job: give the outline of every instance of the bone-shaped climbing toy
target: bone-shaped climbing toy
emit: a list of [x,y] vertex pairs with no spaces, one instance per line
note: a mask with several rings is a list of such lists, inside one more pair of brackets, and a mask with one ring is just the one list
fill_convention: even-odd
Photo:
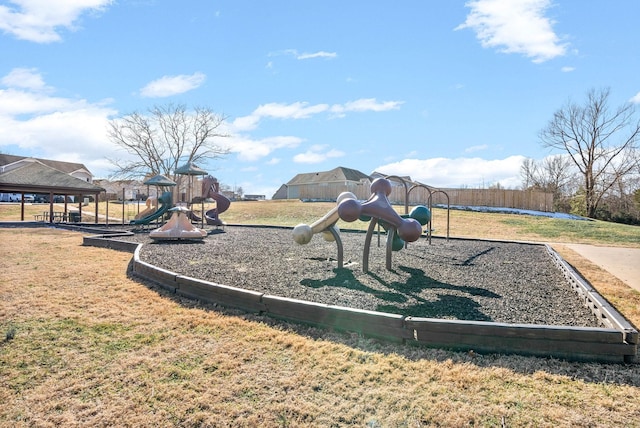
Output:
[[[334,238],[328,229],[332,227],[339,219],[337,206],[330,210],[327,214],[310,225],[302,224],[297,225],[293,230],[293,239],[299,244],[306,244],[310,242],[314,234],[320,233],[322,232],[326,241],[332,241]],[[350,192],[342,192],[337,199],[337,204],[340,204],[343,200],[350,199],[355,200],[356,196]]]
[[348,198],[341,201],[338,205],[337,209],[339,217],[346,222],[352,222],[363,216],[372,217],[383,221],[396,228],[398,234],[405,242],[413,242],[419,239],[422,233],[422,226],[418,221],[412,218],[402,218],[391,206],[387,197],[391,192],[391,184],[389,180],[382,178],[378,178],[372,182],[371,187],[372,195],[366,202],[362,203],[354,198]]

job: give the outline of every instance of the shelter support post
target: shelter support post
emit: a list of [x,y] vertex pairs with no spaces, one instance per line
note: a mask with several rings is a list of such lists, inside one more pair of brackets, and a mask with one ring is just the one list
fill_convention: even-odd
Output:
[[95,224],[98,224],[98,220],[99,204],[99,194],[96,194],[94,200],[95,198]]

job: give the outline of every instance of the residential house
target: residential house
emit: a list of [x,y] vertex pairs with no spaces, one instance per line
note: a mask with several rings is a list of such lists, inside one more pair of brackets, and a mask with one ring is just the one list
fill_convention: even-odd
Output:
[[371,178],[366,174],[354,169],[343,167],[338,167],[328,171],[305,173],[298,174],[285,184],[283,184],[273,196],[272,199],[299,199],[307,201],[335,201],[339,194],[346,191],[352,192],[359,198],[366,199],[368,195]]

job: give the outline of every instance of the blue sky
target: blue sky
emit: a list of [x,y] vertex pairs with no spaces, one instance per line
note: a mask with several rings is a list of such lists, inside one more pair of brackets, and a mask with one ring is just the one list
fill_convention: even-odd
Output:
[[107,140],[108,120],[158,105],[205,106],[228,117],[223,130],[232,136],[217,142],[231,151],[224,159],[200,166],[229,186],[241,186],[245,193],[271,195],[296,174],[345,166],[363,171],[403,175],[436,187],[485,187],[497,183],[513,189],[521,185],[520,166],[525,157],[539,160],[553,153],[539,145],[538,133],[568,100],[582,102],[590,89],[611,88],[610,104],[640,103],[640,2],[636,0],[441,0],[371,1],[123,0],[0,0],[0,152],[84,163],[98,179],[107,177],[113,169],[105,157],[126,157]]

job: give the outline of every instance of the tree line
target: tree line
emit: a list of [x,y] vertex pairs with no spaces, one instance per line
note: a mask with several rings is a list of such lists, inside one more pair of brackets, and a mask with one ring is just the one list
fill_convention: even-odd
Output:
[[[540,161],[526,159],[521,166],[522,187],[526,190],[539,190],[554,194],[554,210],[592,218],[640,225],[640,151],[638,146],[640,135],[640,121],[636,116],[635,106],[630,101],[614,109],[609,106],[610,88],[589,90],[583,103],[569,101],[554,113],[552,118],[539,134],[540,144],[556,153]],[[142,177],[160,174],[178,182],[183,178],[174,173],[181,163],[193,163],[217,160],[230,153],[219,141],[229,136],[221,131],[226,118],[205,107],[199,107],[189,112],[184,105],[170,105],[150,108],[146,114],[136,112],[111,120],[108,132],[109,139],[129,155],[125,160],[110,159],[115,168],[113,177],[124,178]]]
[[554,194],[554,210],[585,216],[590,218],[632,224],[640,224],[640,153],[638,145],[640,134],[640,121],[636,117],[636,108],[630,101],[614,109],[609,106],[610,88],[590,90],[582,104],[569,101],[554,113],[553,117],[539,133],[539,139],[543,146],[559,152],[540,161],[526,159],[521,166],[521,175],[524,189],[540,190]]

